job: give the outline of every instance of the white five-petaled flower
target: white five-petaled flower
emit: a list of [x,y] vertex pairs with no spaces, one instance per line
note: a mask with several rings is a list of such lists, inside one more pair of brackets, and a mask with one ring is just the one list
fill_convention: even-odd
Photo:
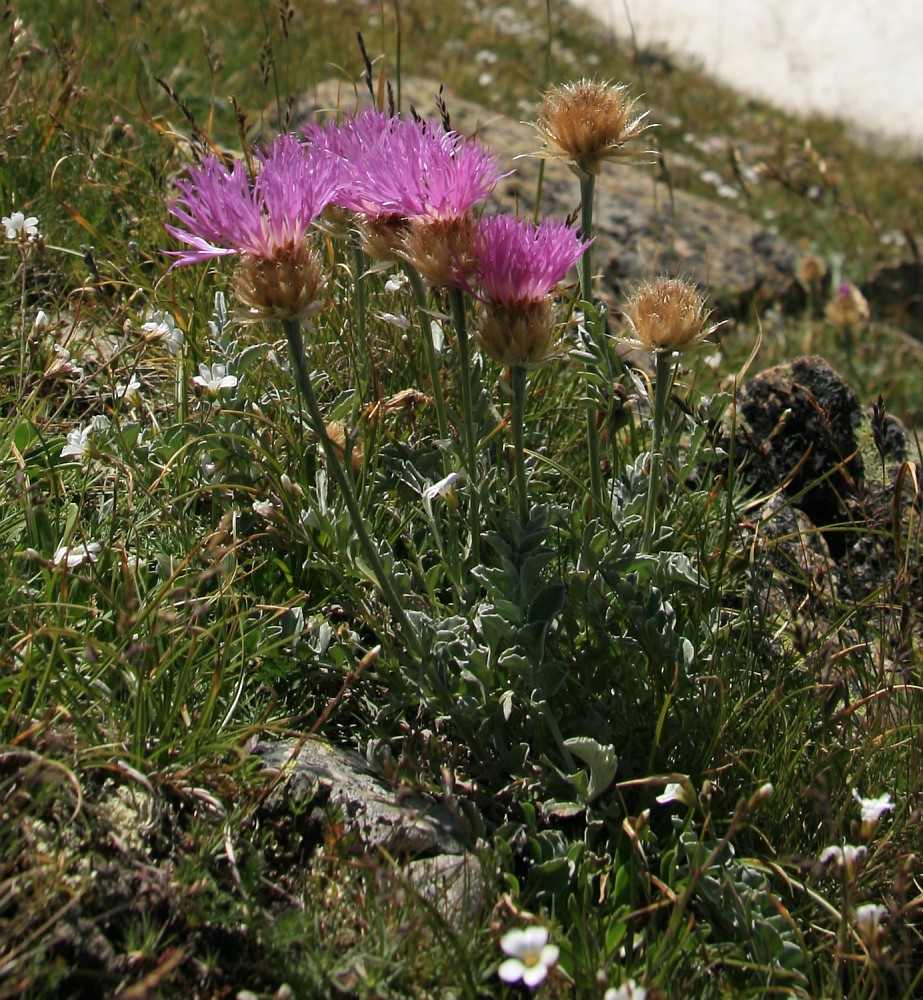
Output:
[[559,955],[559,947],[548,943],[548,930],[542,926],[509,930],[500,940],[501,948],[509,957],[498,967],[498,975],[504,982],[511,983],[521,982],[529,988],[534,988],[544,981],[549,971],[557,962]]
[[238,379],[235,375],[227,374],[227,365],[217,364],[210,366],[203,363],[199,365],[199,375],[193,377],[193,382],[206,390],[209,395],[215,396],[224,389],[237,387]]
[[66,442],[59,456],[63,458],[74,456],[82,463],[90,455],[90,436],[94,429],[92,425],[85,427],[78,427],[67,433]]
[[895,809],[889,794],[885,794],[876,798],[862,798],[857,789],[853,789],[853,796],[859,805],[861,814],[861,831],[863,837],[868,838],[873,834],[882,816],[885,812]]
[[183,331],[177,327],[172,315],[156,310],[150,310],[147,315],[146,320],[140,329],[145,333],[164,342],[170,354],[174,357],[180,353],[184,339]]
[[874,948],[881,933],[881,920],[888,914],[888,909],[880,904],[868,903],[855,908],[854,921],[857,934],[864,944],[870,948]]
[[463,472],[453,472],[424,490],[423,495],[424,499],[431,502],[437,499],[443,499],[452,503],[455,499],[455,489],[458,484],[464,481],[466,477]]
[[655,801],[661,805],[665,805],[672,802],[676,802],[686,806],[694,806],[696,798],[695,793],[687,778],[685,782],[671,782],[666,785],[663,792],[656,797]]
[[646,1000],[647,994],[647,989],[637,985],[633,979],[629,979],[618,988],[609,988],[604,995],[604,1000]]
[[39,237],[38,224],[38,218],[33,216],[26,217],[23,212],[13,211],[10,216],[2,216],[2,223],[5,229],[5,235],[8,240],[19,242],[32,242]]
[[831,862],[835,862],[839,868],[845,871],[847,877],[851,877],[859,860],[865,856],[867,852],[864,846],[845,845],[833,845],[824,849],[820,856],[820,862],[825,865]]
[[115,388],[114,395],[115,399],[119,400],[123,399],[128,403],[133,405],[139,403],[141,399],[141,382],[134,378],[131,378],[128,383],[118,383]]
[[76,568],[86,562],[95,563],[102,547],[98,541],[73,545],[62,545],[57,548],[53,557],[53,564],[58,565],[65,564],[68,569]]

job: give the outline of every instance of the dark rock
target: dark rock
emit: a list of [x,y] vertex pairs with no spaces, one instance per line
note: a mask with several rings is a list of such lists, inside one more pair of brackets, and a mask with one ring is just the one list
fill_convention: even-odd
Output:
[[919,337],[923,337],[923,265],[918,261],[903,261],[878,266],[861,289],[875,316],[901,327]]
[[[907,435],[899,420],[862,406],[850,386],[820,357],[803,357],[761,373],[744,386],[739,395],[736,453],[741,459],[743,481],[768,500],[751,516],[788,562],[794,577],[801,577],[811,591],[827,585],[825,563],[834,572],[838,588],[858,599],[873,592],[895,568],[894,513],[917,501],[910,486],[912,478],[900,475],[909,452]],[[900,482],[901,504],[893,499]]]

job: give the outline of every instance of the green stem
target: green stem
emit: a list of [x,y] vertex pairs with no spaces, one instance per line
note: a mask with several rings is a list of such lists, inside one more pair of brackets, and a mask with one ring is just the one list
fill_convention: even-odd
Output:
[[524,408],[526,381],[526,369],[521,366],[513,366],[511,370],[513,397],[513,430],[515,473],[517,488],[520,522],[524,527],[529,521],[529,509],[524,452]]
[[404,271],[410,283],[416,306],[422,335],[436,413],[439,436],[444,442],[450,439],[449,429],[439,367],[432,335],[431,322],[427,306],[427,295],[422,279],[418,271],[410,265],[404,265]]
[[660,483],[660,470],[663,446],[663,430],[667,404],[675,370],[673,353],[668,351],[657,351],[656,358],[654,401],[652,420],[652,433],[648,493],[644,519],[644,524],[641,551],[645,553],[649,552],[654,526]]
[[469,484],[469,519],[471,539],[471,551],[475,564],[480,564],[480,528],[479,479],[477,472],[477,455],[472,394],[470,346],[467,332],[464,294],[460,288],[451,287],[448,291],[458,346],[463,415],[463,428],[466,470]]
[[320,439],[325,455],[328,469],[334,479],[349,513],[353,528],[372,569],[381,591],[395,618],[399,623],[407,645],[414,656],[419,658],[423,652],[417,633],[411,624],[367,530],[350,482],[337,453],[335,446],[327,433],[325,423],[314,393],[309,371],[306,364],[303,338],[298,320],[286,319],[281,321],[285,332],[298,389],[307,406],[315,431]]
[[[592,513],[593,504],[602,499],[603,490],[597,422],[598,409],[588,391],[586,406],[586,422],[588,459],[590,470],[591,501],[589,509]],[[595,175],[585,174],[580,176],[581,218],[580,235],[585,239],[591,239],[595,188]],[[593,269],[592,246],[588,246],[584,252],[578,266],[582,300],[589,305],[593,300],[593,291],[592,287]],[[590,347],[594,354],[598,354],[598,346],[595,342]],[[586,331],[590,335],[589,324]]]
[[[594,205],[595,185],[595,175],[586,174],[580,176],[581,215],[580,236],[586,240],[592,238],[592,225]],[[582,299],[588,303],[593,301],[592,294],[592,282],[593,270],[592,245],[584,251],[579,266],[579,273]]]

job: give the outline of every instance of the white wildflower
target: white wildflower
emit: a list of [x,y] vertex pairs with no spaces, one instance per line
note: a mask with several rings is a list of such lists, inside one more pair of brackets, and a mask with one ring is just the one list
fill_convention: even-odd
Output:
[[854,921],[857,934],[864,944],[871,949],[876,946],[881,933],[881,922],[888,912],[887,908],[878,904],[868,903],[855,908]]
[[423,493],[424,499],[431,502],[437,499],[445,500],[454,506],[457,502],[455,495],[455,487],[466,479],[465,472],[453,472],[425,489]]
[[53,347],[56,357],[48,366],[45,373],[49,377],[55,377],[61,375],[69,376],[78,379],[83,376],[84,369],[73,363],[72,357],[69,351],[58,344],[54,344]]
[[864,846],[856,846],[845,844],[841,846],[835,845],[826,847],[820,856],[820,862],[825,865],[833,862],[846,873],[847,877],[851,877],[860,859],[864,857],[867,852]]
[[82,464],[92,453],[92,447],[90,441],[90,436],[94,430],[94,426],[90,425],[86,427],[78,427],[67,433],[66,442],[60,453],[61,458],[74,457]]
[[609,988],[604,995],[604,1000],[646,1000],[647,994],[646,988],[637,985],[633,979],[629,979],[618,988]]
[[257,500],[252,503],[252,510],[258,515],[268,520],[272,515],[275,509],[275,505],[270,501],[266,500]]
[[33,216],[26,217],[23,212],[15,211],[9,216],[2,217],[2,222],[7,240],[19,242],[32,242],[39,237],[38,218]]
[[509,930],[501,939],[501,948],[509,957],[498,967],[498,975],[506,983],[521,982],[529,988],[534,988],[544,981],[549,971],[557,962],[559,955],[559,947],[548,943],[548,931],[543,926]]
[[199,367],[199,375],[193,377],[192,381],[206,390],[209,395],[213,397],[223,390],[236,387],[239,379],[234,375],[228,374],[226,365],[216,364],[209,366],[203,363]]
[[183,331],[177,327],[171,314],[155,310],[150,310],[147,315],[145,323],[141,327],[142,332],[146,333],[149,337],[162,340],[171,356],[176,356],[180,353],[184,340]]
[[861,820],[861,832],[863,837],[867,839],[872,836],[877,827],[880,820],[884,813],[894,809],[894,805],[889,794],[885,794],[876,798],[862,798],[857,789],[853,789],[853,796],[860,806]]
[[57,548],[53,557],[53,564],[58,565],[65,564],[68,569],[77,568],[86,562],[95,563],[97,560],[102,547],[98,541],[73,545],[62,545]]
[[140,403],[141,399],[141,383],[133,377],[126,383],[117,383],[114,393],[115,400],[124,400],[131,405],[136,405]]
[[656,797],[655,801],[661,805],[665,805],[676,802],[685,806],[694,806],[696,802],[696,798],[695,793],[688,778],[681,782],[671,782],[667,783],[662,793]]

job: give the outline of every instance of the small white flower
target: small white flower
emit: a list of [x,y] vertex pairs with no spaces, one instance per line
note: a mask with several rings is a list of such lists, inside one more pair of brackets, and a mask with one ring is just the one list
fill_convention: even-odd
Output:
[[135,405],[141,402],[141,382],[132,377],[128,383],[118,383],[115,388],[114,395],[116,400],[124,399],[128,404]]
[[402,272],[397,272],[389,277],[384,286],[386,291],[392,293],[399,292],[407,283],[409,279]]
[[199,375],[193,377],[192,381],[205,389],[210,396],[215,396],[221,391],[227,388],[233,388],[237,386],[238,380],[236,376],[228,374],[226,365],[216,364],[209,366],[203,363],[199,365]]
[[55,377],[61,375],[71,376],[80,379],[83,375],[83,368],[73,363],[71,354],[68,350],[58,344],[54,344],[53,347],[56,357],[48,366],[45,373],[49,377]]
[[252,503],[252,509],[255,513],[264,518],[267,519],[271,517],[275,509],[274,505],[271,501],[265,500],[257,500]]
[[883,814],[895,808],[888,793],[876,798],[862,798],[857,789],[853,789],[853,796],[859,805],[861,814],[861,830],[863,837],[868,838],[873,834]]
[[102,547],[98,541],[73,545],[64,545],[57,548],[53,557],[53,564],[58,565],[66,564],[67,569],[77,568],[85,562],[95,563]]
[[849,876],[851,876],[859,860],[864,857],[867,852],[864,846],[856,846],[845,844],[841,846],[833,845],[825,848],[820,857],[821,864],[827,864],[833,862]]
[[408,330],[412,325],[409,319],[405,315],[382,311],[375,314],[383,322],[403,330]]
[[637,985],[633,979],[629,979],[618,988],[609,988],[604,995],[604,1000],[646,1000],[647,992],[646,988]]
[[437,499],[443,499],[451,502],[455,500],[455,489],[458,484],[464,481],[466,477],[464,473],[460,472],[455,472],[448,475],[441,480],[433,484],[424,490],[423,495],[424,499],[431,502]]
[[5,235],[8,240],[19,242],[23,241],[32,242],[39,236],[38,225],[38,218],[33,216],[27,217],[21,212],[17,211],[8,216],[2,217],[2,223],[5,229]]
[[181,351],[184,340],[184,333],[176,326],[173,315],[152,309],[147,315],[146,320],[140,329],[151,337],[163,340],[169,353],[173,356],[177,356]]
[[876,945],[881,932],[881,921],[888,913],[887,908],[878,904],[868,903],[856,908],[854,918],[856,932],[864,944],[871,949]]
[[656,797],[655,801],[663,806],[673,802],[676,802],[685,806],[694,806],[696,799],[694,791],[687,779],[685,782],[671,782],[666,785],[663,792]]
[[43,330],[49,326],[49,319],[44,310],[39,309],[36,314],[33,321],[33,330],[37,332]]
[[78,427],[67,433],[66,442],[60,454],[61,458],[72,457],[77,458],[79,462],[83,463],[85,459],[89,457],[91,451],[90,436],[94,429],[92,425],[85,427]]
[[559,947],[548,944],[548,931],[543,926],[509,930],[501,939],[500,944],[504,953],[510,956],[498,967],[498,975],[505,983],[515,983],[521,981],[529,988],[534,988],[544,981],[549,971],[557,962],[559,955]]

